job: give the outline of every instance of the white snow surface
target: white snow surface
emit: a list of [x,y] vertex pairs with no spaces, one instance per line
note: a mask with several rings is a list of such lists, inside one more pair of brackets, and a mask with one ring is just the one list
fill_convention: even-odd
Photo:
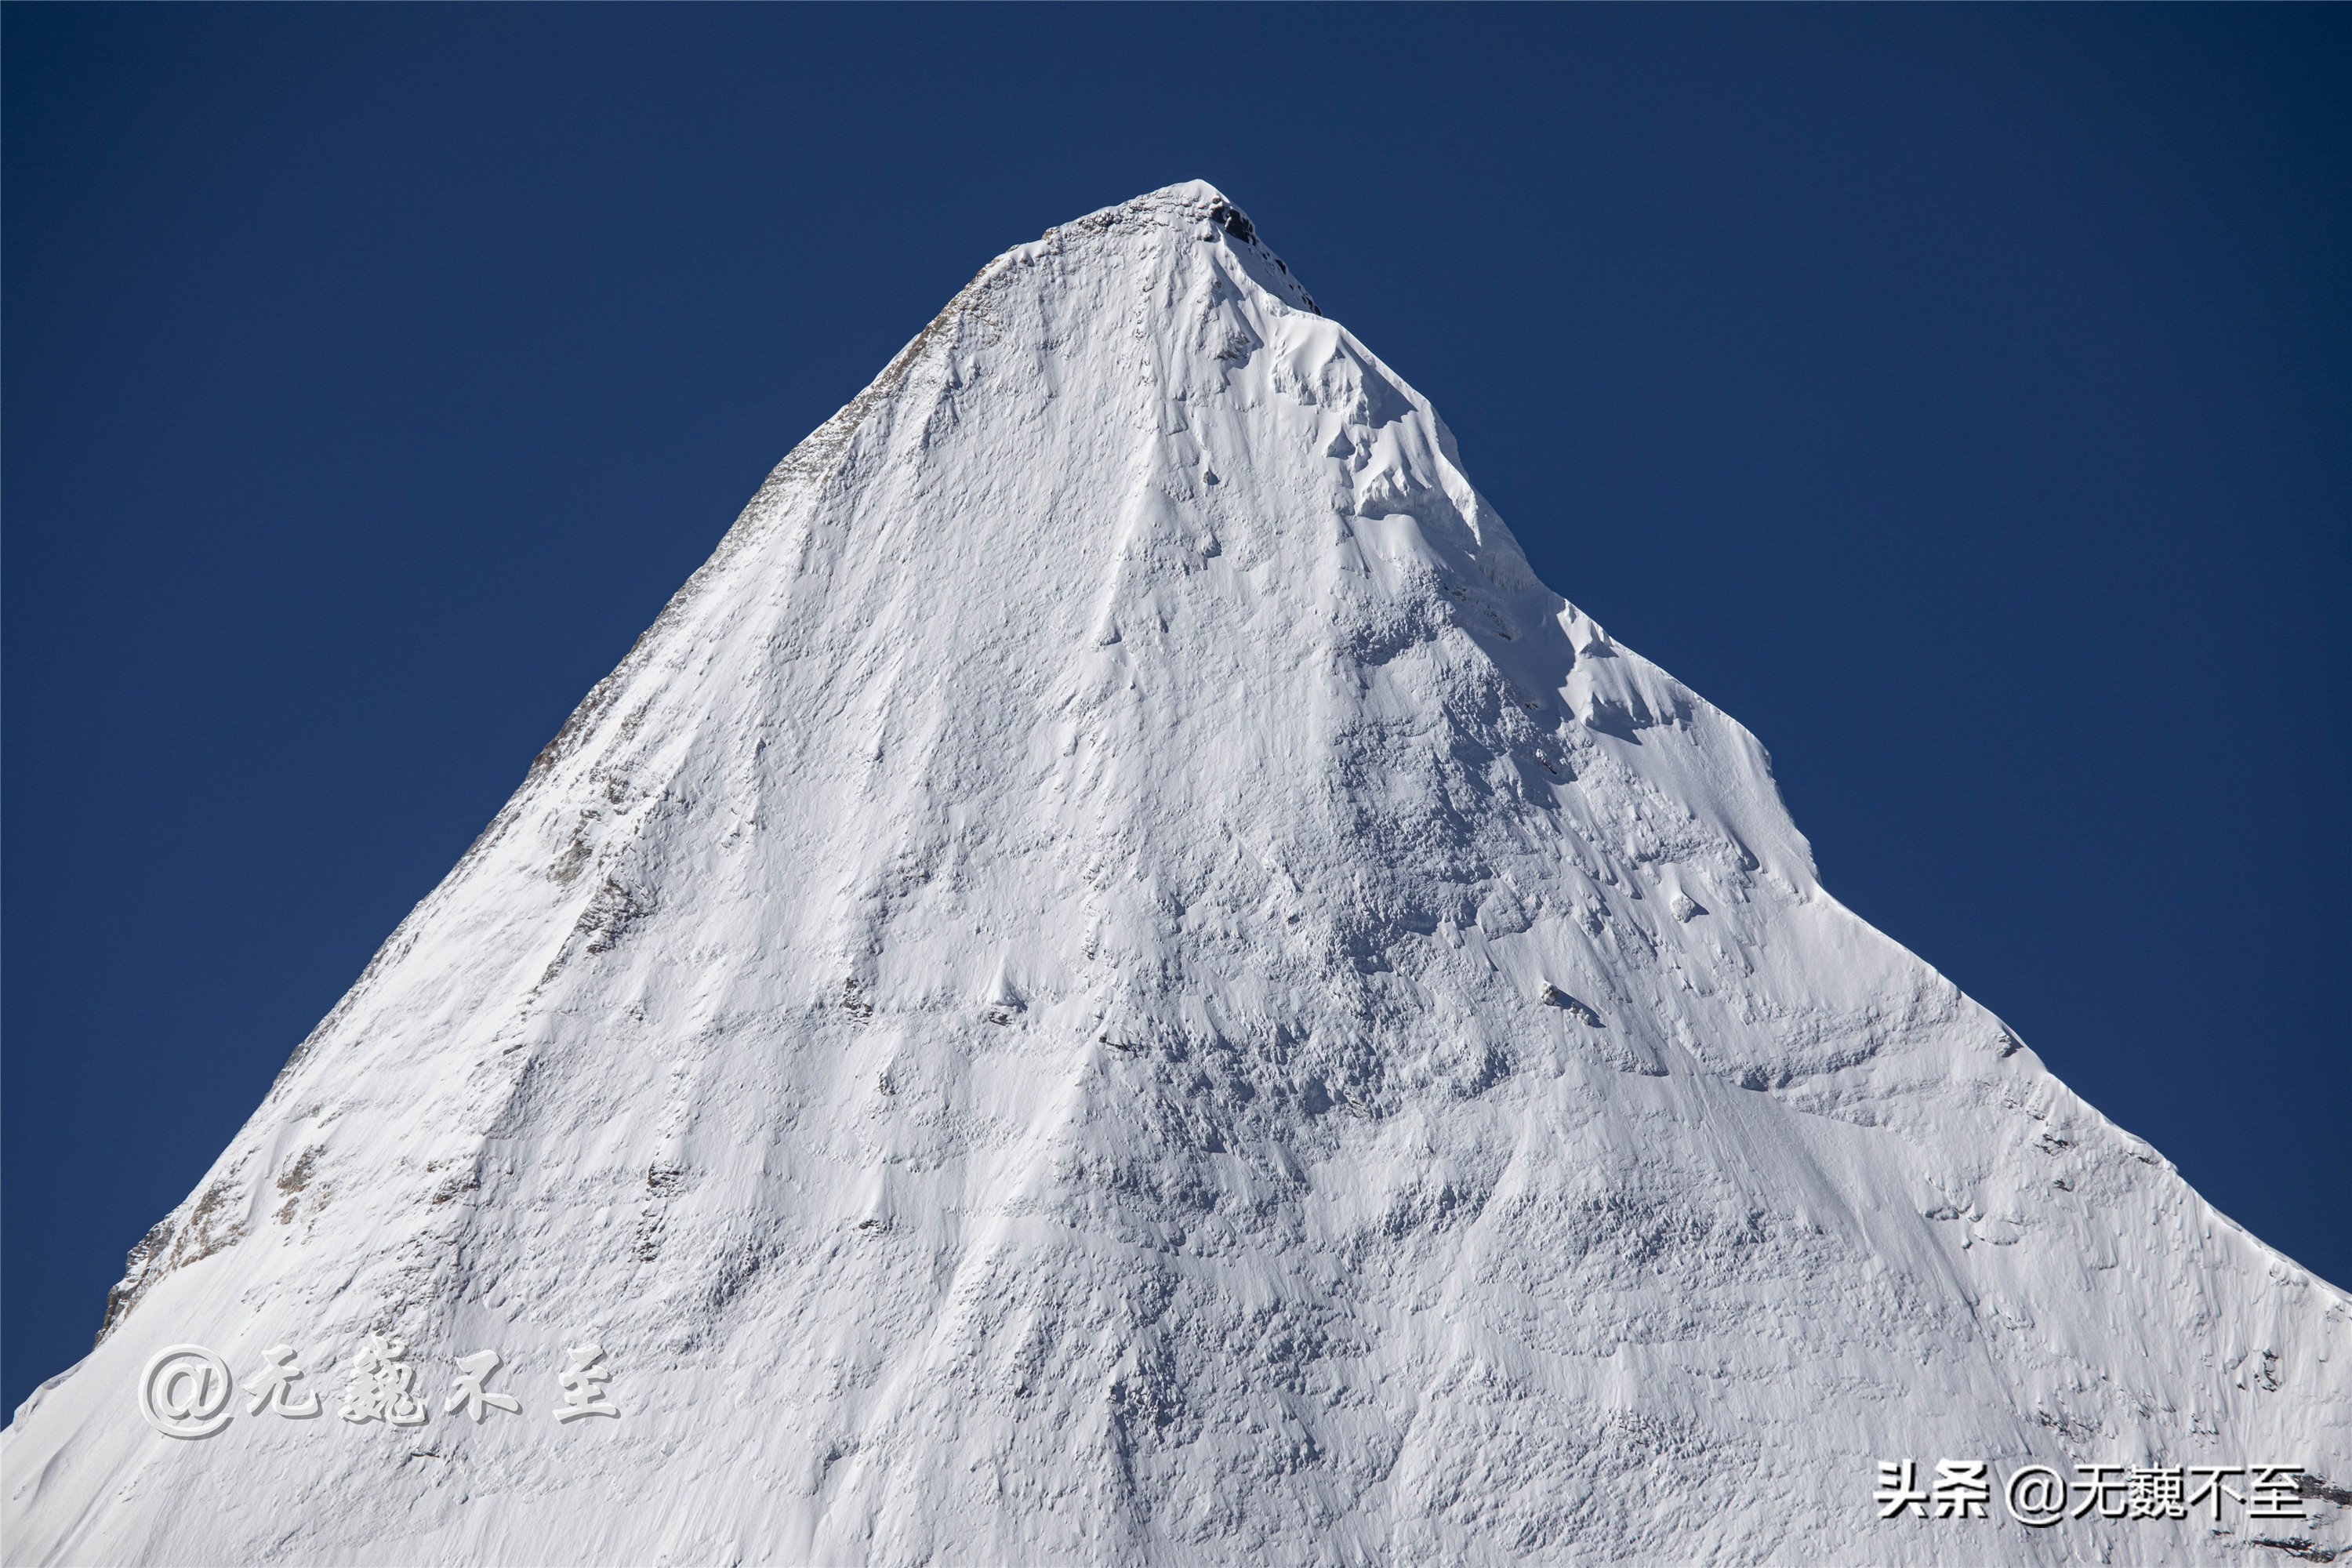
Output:
[[[1877,1459],[2294,1465],[2352,1484],[2352,1301],[2219,1215],[2156,1153],[2070,1093],[1994,1016],[1825,893],[1753,736],[1538,582],[1427,402],[1314,303],[1215,189],[1190,183],[1091,215],[998,257],[865,391],[780,464],[712,555],[535,763],[516,795],[309,1039],[197,1191],[140,1246],[95,1352],[23,1405],[4,1438],[8,1563],[1033,1563],[2287,1561],[2241,1512],[2180,1523],[1878,1521]],[[329,1413],[307,1423],[246,1412],[202,1441],[151,1430],[134,1396],[147,1358],[175,1342],[209,1344],[244,1379],[288,1343]],[[404,1337],[431,1418],[408,1428],[334,1418],[352,1356],[370,1330]],[[565,1346],[602,1345],[618,1419],[551,1420]],[[455,1359],[488,1346],[523,1415],[444,1413]],[[2341,1548],[2345,1510],[2324,1497],[2277,1535]]]

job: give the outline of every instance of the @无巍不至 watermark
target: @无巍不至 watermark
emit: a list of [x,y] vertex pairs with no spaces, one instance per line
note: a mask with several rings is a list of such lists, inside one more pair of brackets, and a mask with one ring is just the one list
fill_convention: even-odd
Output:
[[[319,1394],[298,1387],[306,1375],[296,1349],[283,1343],[268,1348],[255,1374],[239,1385],[221,1355],[198,1343],[165,1346],[147,1362],[136,1387],[139,1409],[148,1423],[163,1435],[190,1439],[212,1436],[232,1421],[234,1395],[243,1392],[247,1415],[307,1419],[325,1410]],[[431,1395],[419,1392],[404,1340],[371,1332],[363,1336],[344,1379],[336,1413],[346,1423],[411,1426],[427,1423]],[[561,1424],[589,1415],[618,1417],[622,1412],[604,1388],[613,1378],[600,1344],[566,1346],[566,1364],[554,1374],[562,1398],[546,1409]],[[527,1414],[522,1399],[488,1385],[505,1363],[498,1350],[484,1349],[454,1359],[455,1374],[440,1410],[445,1416],[463,1412],[478,1425],[492,1409],[520,1416]]]
[[2250,1520],[2305,1520],[2306,1472],[2302,1465],[2263,1464],[2160,1466],[2076,1464],[2068,1475],[2052,1465],[2027,1462],[1998,1477],[1989,1461],[1938,1459],[1933,1476],[1922,1479],[1916,1460],[1878,1460],[1878,1489],[1873,1496],[1882,1520],[1901,1517],[1944,1520],[1989,1519],[1996,1500],[2015,1522],[2036,1529],[2095,1516],[2109,1520],[2184,1520],[2204,1511],[2219,1523],[2226,1502]]

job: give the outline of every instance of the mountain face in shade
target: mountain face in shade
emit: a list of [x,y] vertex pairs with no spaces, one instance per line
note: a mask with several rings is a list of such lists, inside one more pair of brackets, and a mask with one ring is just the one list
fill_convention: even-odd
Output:
[[[135,1250],[94,1352],[22,1406],[4,1440],[9,1563],[1017,1563],[2270,1561],[2340,1547],[2352,1468],[2352,1302],[2215,1214],[2157,1153],[2084,1105],[1993,1016],[1825,893],[1754,737],[1538,582],[1427,402],[1316,306],[1230,202],[1196,183],[1091,215],[997,258],[866,390],[779,465],[714,553],[541,756],[510,802],[308,1040],[200,1187]],[[2302,1466],[2267,1479],[2302,1514],[2017,1522],[2002,1483],[2029,1465]],[[1987,1518],[1881,1518],[1879,1461],[1986,1461]]]

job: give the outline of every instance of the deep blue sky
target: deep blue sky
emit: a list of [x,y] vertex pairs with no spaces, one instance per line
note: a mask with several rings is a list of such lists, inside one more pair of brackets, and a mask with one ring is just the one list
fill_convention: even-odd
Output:
[[305,1034],[519,783],[529,760],[710,548],[773,461],[861,386],[992,254],[1082,212],[1182,177],[1220,184],[1337,317],[1433,398],[1545,579],[1758,732],[1833,891],[2004,1016],[2062,1076],[2266,1240],[2352,1285],[2347,1173],[2347,507],[2352,493],[2352,9],[987,9],[11,7],[0,16],[5,563],[5,1401],[83,1352],[126,1249],[188,1192]]

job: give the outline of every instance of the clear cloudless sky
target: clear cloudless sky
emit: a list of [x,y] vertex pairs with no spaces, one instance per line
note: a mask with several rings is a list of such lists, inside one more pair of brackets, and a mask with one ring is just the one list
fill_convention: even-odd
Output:
[[1433,399],[1544,579],[1757,732],[1832,892],[1998,1011],[2074,1088],[2171,1158],[2220,1208],[2318,1273],[2350,1286],[2346,539],[2352,485],[2352,8],[1624,8],[9,6],[0,16],[0,593],[5,593],[5,1401],[83,1354],[127,1248],[192,1189],[303,1037],[518,784],[530,758],[709,550],[775,460],[857,390],[992,254],[1091,209],[1185,177],[1220,184],[1334,315]]

